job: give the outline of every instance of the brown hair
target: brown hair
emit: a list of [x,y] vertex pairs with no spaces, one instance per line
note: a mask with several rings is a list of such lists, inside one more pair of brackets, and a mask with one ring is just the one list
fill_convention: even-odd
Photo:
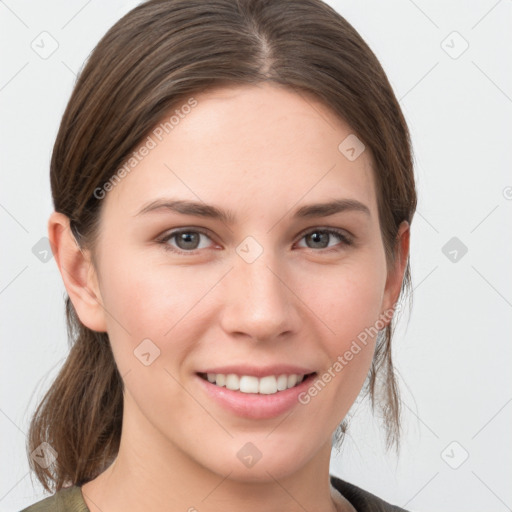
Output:
[[[352,26],[330,6],[318,0],[151,0],[138,6],[117,22],[98,43],[80,74],[62,119],[52,154],[50,176],[55,210],[69,216],[71,229],[81,246],[93,249],[101,204],[94,191],[108,181],[168,111],[184,99],[212,87],[273,81],[300,93],[312,93],[347,123],[372,153],[383,242],[388,265],[394,262],[398,226],[404,220],[411,222],[416,206],[411,142],[408,129],[397,99],[377,58]],[[73,484],[81,485],[95,478],[112,463],[119,449],[123,408],[123,383],[116,366],[107,334],[92,331],[81,323],[70,300],[66,296],[66,307],[70,352],[60,372],[34,413],[27,441],[27,449],[31,452],[43,442],[48,442],[58,455],[54,463],[45,468],[29,459],[29,463],[46,490]],[[400,405],[391,354],[392,325],[378,339],[373,361],[363,391],[370,394],[373,411],[376,403],[381,409],[386,430],[386,446],[399,445]],[[401,292],[410,289],[410,270],[408,261]],[[376,401],[377,376],[383,376],[382,396]],[[347,427],[344,421],[337,431],[343,435]]]

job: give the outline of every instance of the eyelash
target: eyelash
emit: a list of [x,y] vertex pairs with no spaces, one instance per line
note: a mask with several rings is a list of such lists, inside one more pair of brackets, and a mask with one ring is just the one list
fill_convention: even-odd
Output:
[[[192,229],[184,229],[176,230],[166,234],[157,240],[157,242],[163,245],[164,250],[169,251],[173,253],[187,255],[193,255],[202,250],[203,249],[197,249],[189,251],[178,249],[167,244],[170,240],[183,233],[200,233],[211,239],[208,233],[203,230],[196,228]],[[315,228],[301,234],[299,240],[302,240],[306,236],[315,232],[324,233],[338,237],[344,246],[351,246],[354,242],[345,233],[340,230],[329,228]],[[318,252],[336,252],[342,249],[338,245],[332,248],[320,249],[316,250],[312,248],[305,248]]]

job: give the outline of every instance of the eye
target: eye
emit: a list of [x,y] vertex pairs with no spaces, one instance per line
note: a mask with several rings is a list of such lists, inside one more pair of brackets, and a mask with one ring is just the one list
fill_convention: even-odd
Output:
[[[187,229],[185,230],[179,230],[170,232],[157,241],[162,244],[166,250],[179,253],[188,253],[193,254],[197,250],[204,248],[206,248],[200,244],[201,237],[210,238],[204,231]],[[171,245],[170,240],[175,240],[177,247]]]
[[[207,248],[207,245],[201,245],[201,237],[211,240],[210,236],[205,231],[194,229],[183,229],[173,231],[166,234],[157,241],[163,245],[164,249],[177,253],[184,254],[194,254],[196,250]],[[331,228],[316,228],[305,233],[301,236],[300,240],[304,239],[311,244],[305,247],[312,249],[322,249],[326,252],[330,252],[340,250],[344,246],[349,246],[353,243],[351,237],[347,235],[344,231]],[[329,248],[329,238],[336,237],[341,243],[335,244],[333,248]],[[171,244],[170,241],[174,241],[176,245]]]
[[[329,228],[316,228],[304,234],[303,233],[301,240],[304,239],[311,241],[312,246],[308,246],[308,248],[319,249],[327,249],[326,252],[330,252],[340,250],[344,246],[349,246],[353,243],[351,238],[344,232],[340,230]],[[333,236],[341,240],[341,247],[336,247],[340,245],[340,244],[336,244],[333,249],[324,245],[329,242],[329,238]]]

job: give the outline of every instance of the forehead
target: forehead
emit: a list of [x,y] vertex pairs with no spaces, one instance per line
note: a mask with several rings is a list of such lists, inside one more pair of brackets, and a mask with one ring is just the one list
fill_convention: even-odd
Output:
[[376,216],[376,200],[370,150],[366,149],[355,159],[349,159],[344,151],[356,139],[350,127],[331,110],[311,94],[267,83],[257,85],[220,87],[185,98],[166,114],[128,161],[126,176],[106,195],[104,209],[120,208],[134,216],[142,205],[157,198],[176,197],[221,205],[233,211],[268,213],[278,213],[295,205],[333,198],[347,198],[362,201]]

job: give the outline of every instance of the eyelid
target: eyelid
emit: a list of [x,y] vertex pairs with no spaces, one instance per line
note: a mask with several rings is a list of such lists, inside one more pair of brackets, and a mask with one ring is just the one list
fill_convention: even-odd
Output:
[[192,232],[196,232],[204,235],[214,242],[211,233],[208,229],[192,226],[187,227],[179,228],[172,229],[163,233],[156,238],[156,241],[164,245],[166,249],[176,253],[193,254],[204,249],[196,249],[188,251],[181,250],[173,247],[171,249],[168,245],[167,242],[172,239],[176,236],[182,233]]
[[[196,232],[204,235],[214,242],[212,238],[210,230],[201,227],[189,226],[188,227],[176,228],[165,232],[161,235],[157,237],[156,241],[164,245],[165,249],[178,254],[193,255],[205,249],[196,249],[188,251],[168,246],[167,242],[179,234],[189,232]],[[301,240],[305,236],[316,231],[321,232],[326,232],[330,234],[338,236],[340,238],[342,246],[348,246],[353,245],[355,236],[343,229],[329,226],[312,226],[302,231],[297,237],[297,242]],[[340,250],[335,247],[316,250],[314,249],[309,249],[315,252],[330,252]]]
[[347,242],[351,243],[355,240],[355,236],[345,229],[329,226],[315,226],[308,228],[303,231],[298,235],[298,239],[300,239],[305,236],[305,235],[316,231],[333,233],[341,237],[346,239]]

